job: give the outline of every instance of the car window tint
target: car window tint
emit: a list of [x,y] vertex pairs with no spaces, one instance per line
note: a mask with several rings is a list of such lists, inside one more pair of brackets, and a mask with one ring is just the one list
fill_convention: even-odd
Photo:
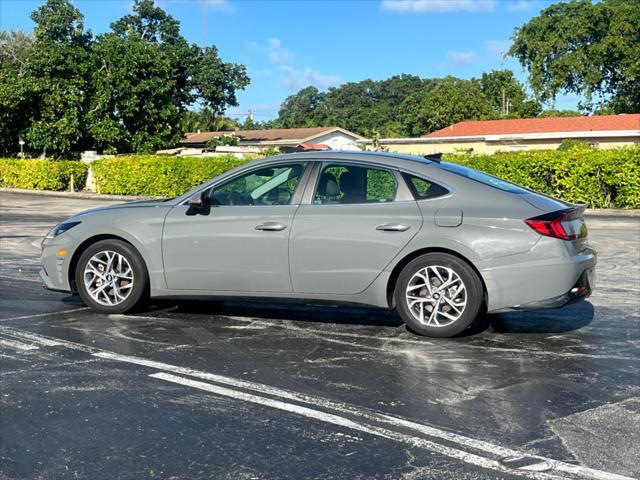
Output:
[[522,187],[497,177],[469,168],[454,164],[442,162],[437,166],[442,169],[484,184],[507,192],[521,194],[529,191]]
[[286,205],[290,203],[304,168],[303,164],[289,164],[277,166],[263,167],[240,176],[214,188],[210,194],[210,204],[215,205],[247,206],[252,205]]
[[318,180],[313,202],[315,204],[345,204],[389,202],[394,201],[397,187],[394,175],[388,170],[350,165],[341,165],[331,164],[325,166],[322,170]]
[[415,199],[419,200],[435,198],[446,195],[450,192],[447,189],[429,180],[405,173],[403,173],[403,176],[413,194]]

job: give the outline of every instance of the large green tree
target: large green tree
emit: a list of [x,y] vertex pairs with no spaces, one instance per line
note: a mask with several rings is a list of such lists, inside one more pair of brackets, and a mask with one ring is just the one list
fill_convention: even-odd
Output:
[[95,93],[92,99],[89,119],[90,131],[102,149],[113,151],[149,151],[176,143],[183,133],[181,123],[188,105],[198,102],[219,117],[228,105],[237,106],[236,90],[244,88],[249,82],[244,66],[221,61],[215,47],[202,48],[190,44],[180,34],[179,22],[155,5],[153,0],[135,0],[133,13],[112,24],[113,33],[99,36],[94,47],[96,66],[93,77]]
[[559,93],[566,92],[584,96],[586,102],[583,107],[589,110],[596,103],[617,113],[640,113],[640,0],[604,0],[594,3],[590,0],[573,0],[552,5],[515,31],[513,44],[508,53],[518,59],[529,72],[529,81],[533,89],[543,102],[553,101]]
[[244,66],[222,61],[215,47],[201,48],[188,42],[180,35],[180,23],[156,5],[153,0],[135,0],[132,13],[113,23],[112,31],[94,38],[85,29],[82,13],[67,0],[48,0],[31,14],[36,27],[32,36],[13,32],[0,32],[0,150],[16,151],[18,136],[25,135],[28,148],[63,154],[87,148],[95,148],[112,152],[145,152],[176,143],[182,133],[181,122],[185,111],[194,103],[209,109],[215,117],[221,117],[226,107],[237,104],[236,91],[245,87],[249,82]]
[[320,92],[316,87],[310,86],[287,98],[280,108],[277,125],[286,128],[324,126],[339,126],[363,135],[372,135],[375,130],[385,136],[397,134],[400,128],[396,118],[398,106],[406,97],[424,87],[426,81],[417,76],[404,74],[378,81],[369,79],[358,82],[350,82],[337,87],[332,87],[326,92]]
[[76,148],[84,148],[88,142],[84,119],[87,111],[88,98],[91,93],[89,79],[91,34],[84,29],[84,20],[80,11],[66,0],[49,0],[30,15],[36,26],[34,32],[34,42],[24,59],[26,70],[24,87],[28,92],[31,103],[29,125],[25,132],[29,147],[56,152],[66,153]]
[[15,151],[18,147],[19,138],[25,134],[30,122],[30,117],[33,104],[27,82],[28,72],[27,65],[25,61],[33,45],[33,37],[23,32],[17,31],[6,32],[0,30],[0,151]]
[[324,100],[325,95],[318,90],[315,86],[310,86],[302,89],[294,95],[288,96],[281,105],[279,110],[278,121],[279,125],[283,128],[310,127],[318,126],[320,120],[319,115],[318,108]]
[[525,118],[534,117],[540,113],[541,108],[539,103],[529,98],[526,92],[524,85],[517,80],[511,70],[492,70],[491,72],[483,73],[480,79],[481,90],[493,109],[500,117],[519,118]]
[[498,117],[482,90],[481,82],[477,80],[464,80],[453,77],[446,77],[439,80],[430,88],[426,88],[407,97],[399,107],[398,117],[406,135],[415,136],[420,136],[445,127],[454,123],[465,120],[481,120]]

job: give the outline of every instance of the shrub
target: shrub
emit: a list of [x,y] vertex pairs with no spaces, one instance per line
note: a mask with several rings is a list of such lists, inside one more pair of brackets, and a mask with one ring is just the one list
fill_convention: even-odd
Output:
[[99,193],[151,196],[177,196],[214,177],[249,160],[247,159],[238,159],[232,156],[208,157],[160,157],[150,155],[142,156],[119,157],[101,159],[92,163],[95,184]]
[[577,145],[567,150],[554,150],[500,153],[493,155],[445,155],[444,160],[471,167],[552,196],[574,203],[584,203],[593,208],[640,208],[640,147],[636,147],[602,150]]
[[0,159],[0,186],[5,187],[42,190],[48,190],[61,191],[70,189],[72,176],[74,188],[78,190],[84,188],[88,165],[79,161],[57,160],[13,159]]

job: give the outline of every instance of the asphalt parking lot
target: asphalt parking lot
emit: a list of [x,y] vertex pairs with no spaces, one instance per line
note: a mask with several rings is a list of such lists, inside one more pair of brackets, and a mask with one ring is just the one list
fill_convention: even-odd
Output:
[[43,291],[37,274],[40,242],[50,227],[75,211],[106,204],[102,201],[51,197],[3,192],[0,196],[1,231],[0,294],[0,479],[277,479],[494,479],[612,479],[640,477],[640,218],[587,218],[591,241],[599,252],[596,291],[589,301],[557,310],[489,315],[473,332],[455,339],[425,339],[408,332],[393,312],[360,308],[243,302],[158,302],[133,316],[93,314],[75,296]]

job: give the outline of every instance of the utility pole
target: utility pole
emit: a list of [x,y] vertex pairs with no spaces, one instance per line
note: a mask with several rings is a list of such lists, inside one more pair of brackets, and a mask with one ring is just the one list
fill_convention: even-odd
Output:
[[501,112],[501,116],[505,117],[506,107],[506,92],[504,87],[502,87],[502,93]]

